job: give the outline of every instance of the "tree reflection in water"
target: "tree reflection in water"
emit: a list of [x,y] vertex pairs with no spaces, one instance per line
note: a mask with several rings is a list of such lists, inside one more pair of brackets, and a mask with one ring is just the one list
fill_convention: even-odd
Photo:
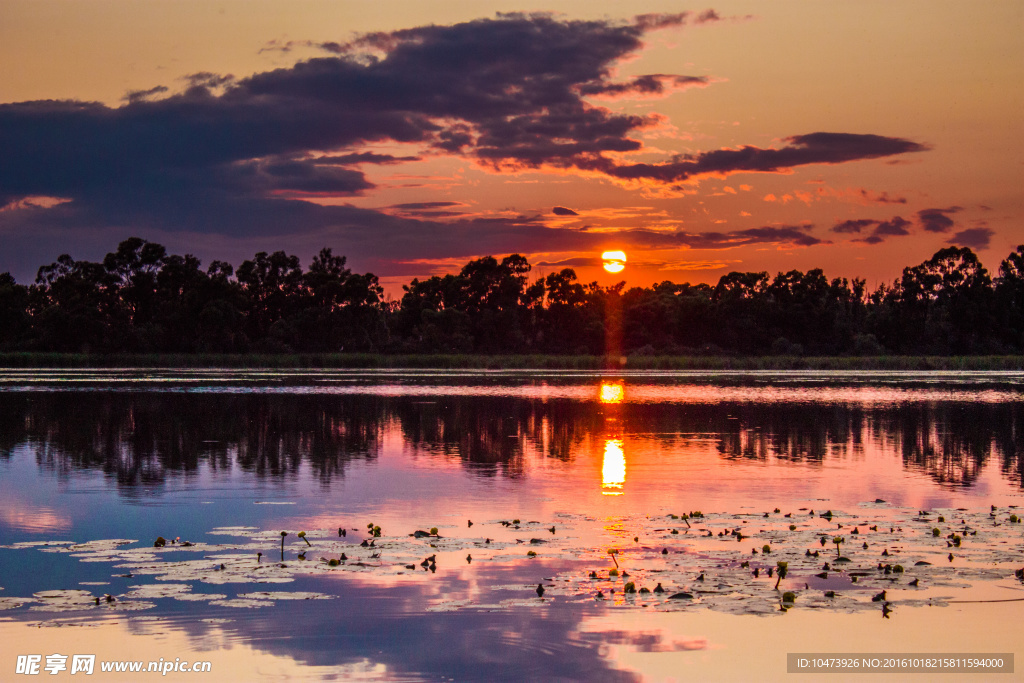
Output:
[[609,406],[597,401],[480,396],[397,397],[354,395],[73,391],[75,392],[0,392],[0,457],[9,457],[16,448],[31,448],[39,467],[65,476],[76,470],[99,470],[114,478],[125,494],[137,487],[161,487],[169,477],[190,477],[202,466],[214,472],[240,470],[261,478],[293,478],[305,462],[324,485],[345,474],[348,463],[378,458],[386,433],[398,434],[414,456],[453,459],[478,476],[518,478],[524,474],[528,452],[570,463],[586,448],[628,435],[652,441],[668,453],[691,442],[712,442],[723,459],[795,462],[813,466],[834,457],[859,454],[869,442],[899,455],[906,470],[924,472],[941,486],[970,487],[990,458],[995,458],[1003,475],[1019,486],[1024,482],[1024,402],[915,401],[869,404],[794,402],[727,402],[694,404],[624,403]]

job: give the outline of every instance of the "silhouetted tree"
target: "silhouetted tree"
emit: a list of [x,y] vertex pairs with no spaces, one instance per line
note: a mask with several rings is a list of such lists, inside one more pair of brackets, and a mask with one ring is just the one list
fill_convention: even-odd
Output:
[[9,272],[0,273],[0,349],[9,350],[19,348],[24,342],[29,329],[28,304],[28,289],[16,282]]
[[971,249],[955,247],[944,248],[918,266],[905,268],[901,278],[874,298],[876,305],[881,308],[876,317],[877,336],[887,347],[903,353],[934,353],[938,354],[990,352],[996,350],[992,311],[993,295],[991,278]]
[[306,293],[299,258],[280,250],[269,255],[265,252],[258,252],[252,260],[246,260],[239,266],[236,276],[249,300],[244,329],[254,342],[257,350],[273,352],[287,352],[293,350],[298,340],[298,333],[291,318],[304,306]]
[[30,289],[30,313],[33,324],[33,346],[42,350],[72,352],[123,350],[126,340],[118,331],[126,328],[125,312],[118,297],[115,284],[102,264],[85,261],[75,261],[70,255],[62,254],[55,263],[39,268],[35,286]]
[[996,308],[999,313],[998,324],[1002,331],[1002,338],[1009,347],[1019,352],[1024,351],[1024,245],[1020,245],[1000,264],[1000,275],[995,284],[995,294]]
[[430,353],[676,354],[681,353],[796,354],[877,354],[887,351],[899,353],[974,354],[1024,350],[1024,244],[1003,261],[995,283],[970,248],[946,247],[919,265],[905,268],[901,277],[867,295],[864,280],[827,279],[822,270],[780,272],[773,278],[766,272],[729,272],[716,285],[662,282],[648,288],[579,283],[575,271],[567,267],[530,283],[531,264],[521,254],[470,260],[458,273],[411,280],[399,302],[387,302],[376,275],[353,273],[344,258],[325,246],[304,272],[298,258],[283,251],[259,253],[236,269],[220,260],[203,270],[196,256],[171,254],[161,245],[132,236],[100,262],[78,261],[66,254],[40,269],[34,285],[24,288],[8,274],[0,274],[0,349],[102,352],[314,352],[367,351]]

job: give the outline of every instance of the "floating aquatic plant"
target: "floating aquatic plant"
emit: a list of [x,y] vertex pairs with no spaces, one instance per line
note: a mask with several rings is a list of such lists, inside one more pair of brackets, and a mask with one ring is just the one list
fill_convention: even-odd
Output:
[[782,579],[786,578],[788,571],[788,562],[784,561],[778,561],[777,564],[777,580],[775,585],[775,589],[777,590]]
[[[808,543],[833,539],[812,525],[786,533],[786,543],[769,544],[773,567],[754,567],[749,555],[734,544],[718,543],[743,528],[762,544],[777,538],[791,523],[781,518],[748,528],[739,526],[750,517],[749,513],[714,513],[701,526],[701,535],[686,536],[686,547],[669,554],[668,549],[630,545],[629,578],[617,562],[619,551],[575,535],[576,530],[595,521],[580,515],[565,514],[558,517],[563,533],[543,539],[553,557],[571,562],[547,587],[558,594],[592,600],[597,591],[609,597],[621,577],[645,598],[636,605],[665,610],[691,609],[695,606],[734,613],[769,613],[778,609],[782,581],[799,575],[834,581],[848,577],[849,583],[829,585],[833,598],[818,590],[799,594],[803,606],[854,611],[871,605],[870,595],[891,586],[890,581],[904,573],[897,564],[877,568],[877,558],[842,558],[840,544],[833,562],[845,568],[839,576],[820,571],[820,559],[806,547]],[[286,539],[279,531],[236,528],[227,532],[241,540],[221,545],[197,544],[193,547],[167,542],[166,547],[140,547],[136,540],[112,539],[75,543],[37,542],[8,546],[26,552],[65,553],[81,562],[107,562],[116,566],[113,575],[143,577],[170,585],[283,583],[329,571],[378,575],[409,573],[420,568],[435,572],[440,555],[509,562],[526,561],[520,545],[528,539],[430,538],[439,555],[422,560],[423,541],[411,537],[369,539],[365,547],[327,538],[334,530],[305,531],[318,537],[318,550],[325,556],[318,562],[252,564],[251,555],[265,549],[269,538]],[[1022,567],[1019,558],[1019,540],[1018,527],[994,525],[985,512],[956,514],[961,539],[977,534],[974,543],[963,543],[959,552],[965,560],[954,565],[940,564],[938,549],[922,542],[932,525],[916,525],[917,512],[887,507],[882,525],[892,529],[885,542],[903,553],[899,560],[913,565],[913,579],[904,585],[908,592],[917,586],[961,588],[973,582],[1003,579]],[[658,528],[659,518],[636,515],[615,520],[617,538],[657,537],[670,530]],[[145,606],[133,595],[110,589],[114,602],[93,594],[83,609],[138,609]],[[188,591],[153,599],[198,600],[210,603],[233,599],[245,601],[251,597]],[[673,597],[684,591],[664,587],[690,584],[703,572],[707,580],[686,599]],[[609,553],[616,567],[600,577],[591,569],[594,559]],[[919,599],[900,594],[898,605],[942,604],[933,592]],[[6,598],[3,605],[39,605],[38,598]],[[640,586],[657,581],[662,589],[644,593]],[[751,580],[758,575],[772,574],[776,582]],[[458,609],[474,604],[473,600],[450,607]],[[180,559],[181,553],[193,553],[193,559]]]

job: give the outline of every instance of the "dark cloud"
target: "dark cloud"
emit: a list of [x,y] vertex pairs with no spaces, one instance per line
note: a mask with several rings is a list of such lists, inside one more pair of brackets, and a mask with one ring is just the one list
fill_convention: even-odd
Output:
[[719,150],[681,157],[669,162],[660,164],[616,164],[605,158],[594,159],[581,164],[581,167],[605,173],[610,176],[628,180],[650,179],[666,183],[682,182],[691,178],[710,175],[722,176],[742,172],[778,172],[806,164],[834,164],[852,161],[877,158],[910,152],[925,151],[928,147],[909,140],[875,135],[819,132],[785,138],[788,145],[780,149],[765,149],[749,146],[736,150]]
[[906,204],[908,200],[904,197],[890,197],[887,192],[883,192],[877,195],[870,195],[866,190],[862,190],[863,196],[870,201],[883,204]]
[[435,210],[406,210],[401,212],[405,216],[415,217],[427,219],[436,219],[449,218],[461,216],[465,216],[465,213],[457,211]]
[[[409,267],[395,265],[403,261],[458,261],[486,254],[599,252],[609,249],[692,249],[722,250],[754,245],[809,246],[825,243],[811,234],[812,226],[771,226],[728,232],[665,232],[643,229],[602,232],[559,229],[547,226],[541,216],[517,216],[492,218],[466,217],[442,221],[416,214],[417,209],[408,209],[401,215],[347,205],[331,206],[281,199],[262,199],[229,201],[200,197],[189,203],[168,198],[160,205],[162,221],[138,231],[139,208],[112,201],[106,212],[114,217],[113,221],[96,221],[66,204],[48,210],[12,211],[0,214],[17,240],[5,238],[5,249],[0,250],[0,272],[10,269],[20,281],[31,281],[37,267],[52,260],[65,251],[78,258],[99,258],[129,232],[178,250],[194,253],[207,262],[214,258],[249,258],[256,249],[277,250],[284,244],[290,253],[313,255],[326,244],[349,257],[349,264],[355,269],[369,270],[381,276],[410,274]],[[246,231],[226,235],[216,227],[235,219],[240,212],[249,220]],[[84,234],[100,245],[94,253],[85,248]],[[23,263],[16,254],[34,254],[30,262]],[[298,232],[290,231],[291,222],[298,222],[304,229]],[[53,254],[40,247],[40,241],[53,245]],[[73,215],[75,230],[66,229]]]
[[684,89],[688,87],[702,87],[708,85],[712,80],[705,76],[685,76],[658,74],[651,74],[637,77],[626,83],[589,83],[581,86],[579,90],[582,95],[589,96],[606,96],[610,97],[635,95],[648,96],[659,96],[664,95],[672,91]]
[[188,83],[189,89],[214,89],[229,85],[235,81],[234,75],[224,75],[207,72],[197,72],[186,76],[181,79]]
[[[914,222],[896,216],[887,221],[872,219],[858,219],[844,221],[833,226],[831,230],[836,233],[860,234],[867,228],[873,228],[871,234],[853,241],[869,244],[878,244],[884,242],[888,237],[909,235]],[[932,208],[919,210],[916,214],[917,223],[924,231],[934,233],[947,233],[956,225],[950,215],[958,213],[964,210],[959,205],[946,208]],[[989,228],[982,226],[963,230],[954,234],[948,243],[980,249],[987,248],[994,231]]]
[[434,202],[416,202],[391,205],[389,208],[408,210],[435,209],[439,208],[457,206],[463,206],[462,203],[449,201],[436,201]]
[[955,233],[949,241],[952,244],[978,250],[988,248],[992,237],[996,232],[988,227],[977,227],[968,229]]
[[918,219],[924,229],[929,232],[940,233],[948,232],[954,225],[954,221],[948,216],[962,210],[962,207],[956,206],[943,209],[935,208],[919,210],[917,214]]
[[767,226],[723,233],[719,232],[693,233],[675,233],[675,242],[680,246],[703,249],[723,249],[758,244],[770,244],[806,247],[828,243],[808,233],[814,228],[810,224],[799,226]]
[[400,157],[388,154],[382,154],[370,152],[363,152],[338,155],[331,155],[319,157],[315,159],[316,163],[322,165],[326,164],[345,165],[352,165],[366,163],[386,165],[415,161],[419,161],[422,157],[414,156],[404,156]]
[[[516,14],[446,26],[429,26],[367,35],[346,44],[321,45],[328,55],[240,79],[209,73],[188,75],[184,91],[156,99],[162,85],[138,94],[121,107],[79,101],[40,101],[0,104],[0,207],[37,195],[72,200],[48,210],[8,211],[0,213],[0,230],[120,228],[132,235],[155,231],[247,237],[255,235],[315,235],[322,245],[333,235],[339,253],[429,253],[435,258],[524,251],[524,243],[539,251],[599,247],[606,233],[547,229],[535,219],[469,220],[439,223],[346,206],[322,206],[307,199],[357,196],[375,188],[361,172],[346,166],[364,163],[392,163],[414,159],[368,152],[374,143],[416,143],[421,149],[463,154],[499,169],[550,167],[596,171],[617,179],[672,183],[704,175],[784,171],[800,165],[878,158],[926,149],[923,145],[901,138],[837,133],[815,133],[788,138],[780,149],[717,150],[652,164],[621,164],[610,155],[642,149],[634,134],[654,118],[616,113],[586,102],[582,93],[642,93],[693,83],[693,77],[658,74],[615,85],[611,79],[617,64],[641,50],[645,31],[719,19],[712,11],[697,15],[643,15],[631,23],[560,20],[546,14]],[[634,243],[716,248],[765,243],[805,246],[821,243],[803,227],[768,227],[729,233],[669,233],[630,231]],[[449,217],[454,213],[435,206],[405,211],[441,211],[427,217]]]
[[334,195],[351,195],[373,187],[360,172],[338,167],[334,165],[322,165],[316,160],[273,160],[265,162],[248,162],[238,165],[232,169],[235,174],[244,176],[241,180],[250,187],[263,183],[272,191],[293,191]]
[[859,234],[865,228],[877,225],[879,221],[871,219],[857,219],[855,220],[848,220],[833,226],[832,231],[838,233],[854,233]]
[[904,236],[910,234],[907,228],[912,223],[896,215],[892,220],[880,222],[875,229],[874,234],[877,236]]
[[847,220],[833,226],[832,232],[844,234],[860,234],[867,228],[874,227],[870,234],[862,238],[858,238],[852,241],[870,244],[878,244],[884,242],[888,237],[908,235],[911,222],[899,216],[895,216],[887,221],[872,219],[863,219]]
[[159,85],[152,88],[144,90],[130,90],[123,99],[131,103],[145,100],[154,96],[168,92],[169,88],[165,86]]
[[[0,201],[41,194],[65,196],[84,204],[114,188],[131,184],[218,187],[235,165],[275,156],[297,158],[317,149],[361,154],[360,146],[377,141],[413,142],[448,150],[464,150],[490,162],[535,165],[558,159],[569,165],[575,155],[639,149],[640,144],[627,135],[645,122],[642,117],[618,115],[586,104],[577,91],[584,85],[606,82],[614,63],[642,48],[640,27],[602,22],[562,22],[546,16],[511,16],[496,20],[479,20],[451,26],[429,26],[364,37],[358,44],[385,50],[384,55],[355,54],[353,45],[343,46],[337,56],[317,58],[239,80],[208,73],[192,74],[184,92],[154,101],[138,97],[121,108],[73,101],[42,101],[0,105],[0,149],[6,162],[0,168]],[[245,191],[249,195],[275,189],[262,186]]]
[[416,217],[426,219],[435,219],[465,216],[464,212],[448,210],[451,207],[463,207],[467,205],[459,202],[443,201],[437,201],[435,202],[416,202],[393,205],[386,208],[394,210],[405,216]]
[[561,216],[578,216],[579,214],[575,211],[571,209],[564,207],[559,206],[555,206],[552,210],[553,214]]
[[722,19],[714,9],[709,9],[695,16],[693,12],[669,13],[652,13],[637,15],[634,19],[635,26],[644,32],[654,30],[679,27],[684,25],[691,21],[697,24],[719,21]]

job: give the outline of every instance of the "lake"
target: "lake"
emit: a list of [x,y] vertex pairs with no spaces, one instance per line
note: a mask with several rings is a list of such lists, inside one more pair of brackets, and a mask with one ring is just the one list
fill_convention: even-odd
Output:
[[[784,680],[788,653],[933,653],[1005,657],[1021,650],[1024,541],[1024,372],[641,372],[1,370],[0,390],[0,679],[14,678],[20,655],[66,655],[69,680],[72,655],[95,655],[95,678],[128,681],[131,674],[100,672],[103,661],[210,662],[209,680]],[[977,670],[957,678],[1010,679],[1015,676]],[[949,679],[934,672],[913,675],[915,680]],[[196,679],[178,668],[167,680]]]

